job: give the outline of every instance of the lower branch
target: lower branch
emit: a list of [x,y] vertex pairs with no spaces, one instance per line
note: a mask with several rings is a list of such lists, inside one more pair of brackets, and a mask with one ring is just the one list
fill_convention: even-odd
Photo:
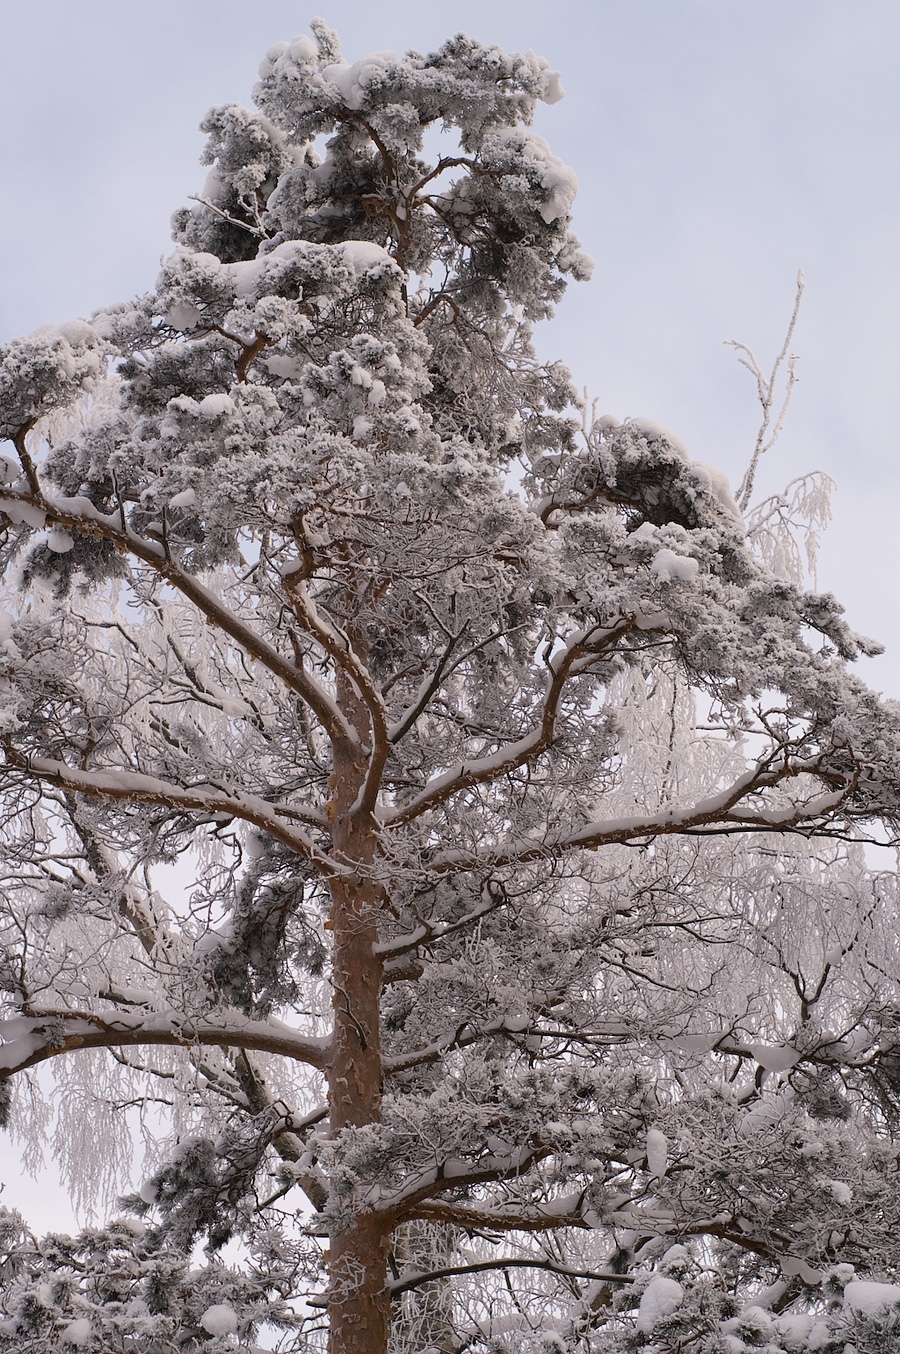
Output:
[[586,824],[574,832],[537,838],[511,839],[484,853],[452,850],[437,855],[428,865],[432,873],[441,874],[490,870],[557,856],[572,850],[595,850],[608,846],[633,843],[671,835],[688,835],[703,829],[726,831],[781,831],[801,828],[813,832],[836,814],[854,786],[847,784],[799,803],[741,808],[740,803],[801,775],[823,778],[817,764],[800,764],[778,767],[754,767],[721,792],[686,808],[669,808],[651,816],[636,816]]
[[433,1200],[421,1203],[404,1212],[404,1221],[420,1221],[454,1225],[470,1232],[501,1232],[506,1231],[543,1232],[572,1227],[592,1230],[581,1209],[581,1194],[571,1200],[572,1206],[564,1209],[552,1205],[542,1206],[479,1207]]
[[249,1020],[233,1024],[153,1014],[135,1015],[125,1013],[103,1016],[81,1011],[50,1010],[37,1012],[0,1021],[0,1081],[49,1059],[80,1049],[133,1047],[143,1045],[164,1045],[181,1047],[208,1046],[243,1049],[276,1054],[324,1071],[328,1063],[331,1051],[330,1040],[312,1038],[259,1021]]
[[472,1264],[448,1267],[428,1272],[414,1272],[404,1275],[388,1285],[392,1297],[397,1297],[406,1292],[431,1282],[446,1278],[513,1268],[531,1268],[541,1270],[564,1277],[579,1278],[610,1283],[632,1284],[636,1281],[632,1276],[564,1266],[547,1259],[502,1257]]
[[60,761],[24,754],[5,741],[4,750],[9,768],[46,783],[99,800],[145,803],[209,814],[222,813],[249,823],[309,860],[321,872],[328,874],[340,871],[305,832],[290,826],[279,817],[277,809],[260,797],[242,792],[229,793],[210,785],[184,787],[143,774],[112,769],[85,771]]

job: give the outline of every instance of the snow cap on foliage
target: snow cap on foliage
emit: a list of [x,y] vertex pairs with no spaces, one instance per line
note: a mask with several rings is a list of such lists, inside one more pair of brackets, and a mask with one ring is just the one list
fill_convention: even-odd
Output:
[[531,52],[510,55],[460,33],[427,57],[413,51],[399,58],[391,51],[372,52],[349,64],[339,53],[336,35],[319,23],[314,28],[316,44],[304,35],[272,45],[260,64],[254,98],[262,109],[283,111],[285,104],[308,116],[317,103],[359,112],[402,100],[425,105],[430,119],[441,115],[448,121],[462,120],[457,104],[468,96],[470,102],[469,117],[478,124],[510,123],[517,119],[530,120],[537,100],[553,105],[563,97],[559,73],[551,69],[547,61]]
[[578,188],[577,176],[561,159],[552,153],[546,140],[526,128],[506,128],[492,134],[485,142],[484,151],[488,154],[500,152],[501,158],[511,157],[518,171],[535,180],[544,191],[545,197],[538,209],[541,217],[549,225],[560,219],[568,219]]
[[668,1155],[668,1141],[664,1133],[657,1128],[651,1127],[647,1132],[646,1145],[647,1165],[651,1175],[661,1178],[666,1174]]
[[672,1314],[684,1302],[684,1290],[681,1284],[668,1276],[657,1274],[652,1277],[640,1297],[637,1321],[637,1328],[641,1333],[650,1334],[656,1325]]
[[61,1332],[59,1337],[61,1344],[80,1348],[89,1345],[91,1338],[92,1330],[90,1321],[85,1318],[80,1318],[65,1327]]
[[200,1323],[204,1330],[214,1336],[224,1336],[236,1332],[238,1325],[237,1314],[229,1304],[219,1303],[208,1307],[200,1318]]
[[872,1281],[853,1279],[843,1287],[843,1305],[849,1310],[867,1315],[874,1316],[884,1312],[894,1307],[900,1307],[900,1285]]

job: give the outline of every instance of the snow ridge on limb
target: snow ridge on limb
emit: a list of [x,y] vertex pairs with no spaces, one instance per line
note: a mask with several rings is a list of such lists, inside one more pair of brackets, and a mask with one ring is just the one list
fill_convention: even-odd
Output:
[[[158,1146],[124,1222],[86,1237],[35,1242],[5,1213],[0,1349],[109,1346],[145,1351],[253,1342],[269,1317],[290,1347],[344,1354],[448,1350],[617,1354],[633,1346],[795,1350],[893,1320],[880,1280],[900,1265],[900,1218],[882,1183],[899,1158],[900,1002],[890,945],[900,907],[895,876],[869,867],[861,843],[897,840],[900,717],[850,674],[849,663],[874,647],[851,632],[834,599],[808,590],[784,529],[822,524],[821,496],[802,491],[746,520],[725,478],[654,418],[595,418],[561,366],[537,361],[530,329],[589,268],[568,225],[576,179],[528,127],[536,102],[561,93],[545,61],[456,36],[433,53],[342,58],[335,36],[318,22],[309,38],[273,47],[261,66],[257,112],[230,105],[209,114],[208,182],[175,219],[176,248],[148,295],[0,349],[7,455],[0,464],[4,612],[0,614],[0,1115],[37,1139],[40,1087],[29,1071],[46,1061],[60,1084],[58,1135],[74,1188],[96,1197],[85,1163],[132,1159],[124,1111],[143,1117]],[[248,1260],[237,1275],[215,1258],[232,1237]],[[192,1271],[194,1246],[206,1240],[211,1263]]]
[[189,1047],[195,1044],[270,1052],[320,1068],[326,1065],[329,1052],[328,1040],[311,1039],[280,1026],[273,1027],[260,1022],[233,1020],[230,1024],[219,1020],[208,1025],[187,1020],[177,1013],[164,1014],[156,1012],[130,1016],[119,1011],[113,1020],[89,1013],[63,1009],[38,1012],[0,1022],[0,1078],[5,1078],[45,1060],[75,1049],[164,1044]]
[[[259,798],[240,793],[233,795],[214,786],[180,787],[154,778],[121,771],[104,771],[86,772],[48,759],[24,757],[11,748],[8,752],[8,764],[25,774],[70,791],[107,801],[119,800],[192,810],[208,815],[225,814],[229,817],[240,819],[273,837],[292,850],[307,856],[317,867],[328,873],[338,867],[321,855],[307,835],[285,823],[274,806]],[[324,824],[324,817],[309,811],[309,816],[315,824]],[[300,810],[289,809],[287,816],[300,816]]]

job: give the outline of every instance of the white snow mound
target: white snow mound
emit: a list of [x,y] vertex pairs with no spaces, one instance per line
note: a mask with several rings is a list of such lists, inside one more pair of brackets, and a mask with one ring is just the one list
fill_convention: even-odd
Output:
[[844,1306],[856,1312],[873,1315],[883,1312],[889,1307],[900,1304],[900,1285],[879,1283],[872,1281],[853,1280],[845,1285],[843,1296]]
[[647,1165],[650,1173],[658,1178],[662,1178],[666,1174],[668,1151],[668,1140],[661,1130],[652,1127],[647,1131],[646,1142]]
[[683,441],[670,428],[655,420],[641,416],[628,418],[627,423],[637,433],[649,442],[665,441],[673,453],[689,462],[691,458]]
[[215,1304],[206,1310],[200,1319],[201,1326],[211,1335],[227,1335],[236,1332],[238,1323],[237,1314],[229,1304]]
[[60,1343],[84,1348],[89,1342],[91,1337],[91,1325],[88,1319],[81,1318],[68,1325],[60,1334]]
[[666,583],[676,580],[691,581],[696,577],[699,571],[699,564],[696,559],[686,556],[679,555],[667,548],[662,548],[655,553],[651,561],[650,568],[657,582]]
[[685,1294],[682,1287],[676,1280],[657,1274],[650,1282],[641,1297],[638,1311],[637,1328],[641,1333],[650,1334],[657,1323],[667,1317],[681,1305]]

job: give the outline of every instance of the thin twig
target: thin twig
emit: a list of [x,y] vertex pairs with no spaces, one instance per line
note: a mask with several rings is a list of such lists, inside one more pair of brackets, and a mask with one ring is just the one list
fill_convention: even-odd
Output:
[[[734,340],[725,340],[726,344],[738,351],[740,364],[750,371],[757,383],[757,392],[763,415],[752,457],[736,495],[736,502],[741,511],[745,511],[749,504],[760,459],[775,443],[780,435],[796,382],[796,357],[788,352],[794,334],[805,284],[802,270],[798,270],[794,304],[783,345],[773,365],[771,374],[766,377],[753,351],[744,343]],[[781,367],[787,361],[786,388],[779,412],[773,424],[772,419],[777,381]]]
[[269,238],[266,232],[261,228],[242,221],[224,210],[208,199],[195,195],[188,195],[189,200],[193,200],[205,206],[230,224],[245,230],[261,239]]

